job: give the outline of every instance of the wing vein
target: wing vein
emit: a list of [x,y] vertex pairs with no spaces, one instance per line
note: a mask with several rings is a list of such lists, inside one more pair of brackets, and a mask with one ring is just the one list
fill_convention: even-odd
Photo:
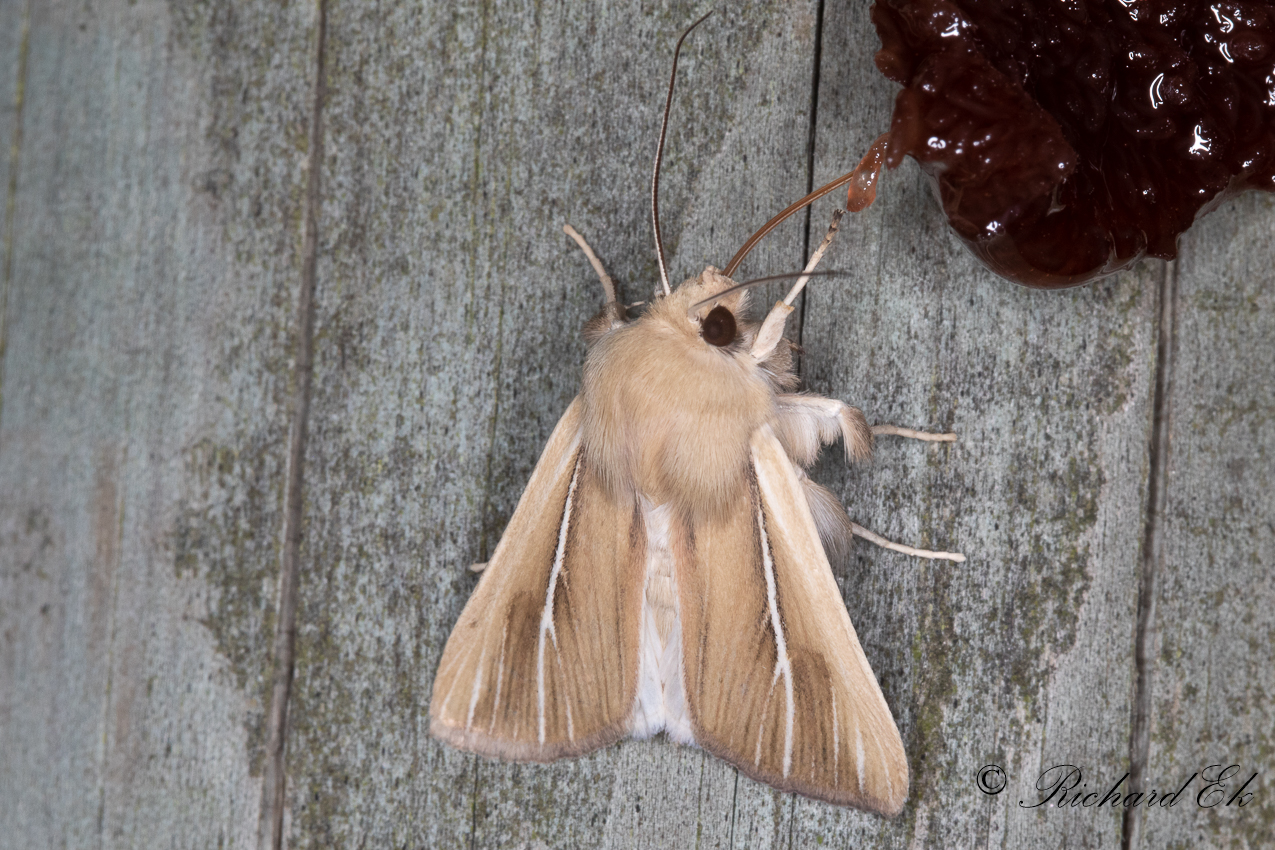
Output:
[[[856,742],[857,775],[860,794],[866,793],[865,760],[865,756],[862,735],[862,725],[857,723],[855,732]],[[881,759],[884,763],[884,754],[882,754]]]
[[831,698],[832,724],[833,738],[833,782],[835,788],[839,785],[839,723],[838,718],[835,687],[830,687],[829,691]]
[[581,459],[577,456],[571,478],[559,528],[558,541],[547,587],[545,600],[538,635],[537,660],[538,739],[542,746],[546,740],[545,699],[544,658],[546,634],[553,638],[555,652],[557,648],[556,631],[553,620],[553,604],[557,581],[564,561],[573,501],[578,482]]
[[795,713],[794,694],[790,660],[788,656],[785,637],[778,607],[777,588],[774,570],[774,563],[765,526],[764,509],[759,498],[758,502],[757,517],[770,617],[776,642],[777,657],[772,684],[781,676],[784,680],[786,703],[785,736],[783,762],[783,775],[786,779],[790,773],[792,754]]
[[887,789],[887,799],[893,799],[894,795],[893,784],[887,758],[879,739],[874,736],[874,742],[877,749],[880,763],[885,777]]
[[491,713],[491,718],[488,728],[488,735],[494,730],[499,708],[499,701],[501,696],[503,681],[504,662],[505,650],[507,642],[508,624],[507,619],[503,627],[497,666],[497,678]]
[[[446,712],[450,705],[450,701],[461,678],[459,675],[453,675],[448,683],[447,690],[440,703],[441,708],[441,712]],[[469,657],[467,652],[461,657],[465,660]]]
[[483,677],[483,665],[486,655],[486,647],[484,644],[477,666],[467,714],[466,725],[467,730],[472,727],[474,715],[481,692]]

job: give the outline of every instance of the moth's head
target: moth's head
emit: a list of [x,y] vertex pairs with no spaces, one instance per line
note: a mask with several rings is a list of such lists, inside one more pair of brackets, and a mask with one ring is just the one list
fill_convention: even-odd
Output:
[[748,290],[739,288],[734,281],[709,265],[698,277],[686,280],[669,295],[654,302],[644,318],[662,332],[674,336],[692,352],[715,351],[721,354],[745,355],[756,334],[757,326],[746,314],[748,307]]
[[717,515],[737,492],[748,461],[748,440],[755,429],[773,417],[775,388],[766,366],[757,362],[749,351],[758,327],[744,316],[748,297],[744,290],[731,290],[735,283],[712,267],[649,303],[644,313],[633,321],[615,325],[597,340],[586,359],[582,392],[585,453],[612,493],[639,492],[657,504],[672,501],[685,516]]
[[665,396],[658,388],[675,386],[687,381],[731,393],[750,394],[760,383],[767,385],[767,393],[790,391],[797,385],[792,345],[786,341],[771,346],[758,360],[756,345],[763,326],[749,314],[750,287],[762,281],[751,281],[740,284],[710,265],[698,276],[686,280],[666,295],[658,295],[632,320],[615,302],[610,302],[585,326],[585,338],[591,350],[585,368],[586,384],[613,385],[637,380]]

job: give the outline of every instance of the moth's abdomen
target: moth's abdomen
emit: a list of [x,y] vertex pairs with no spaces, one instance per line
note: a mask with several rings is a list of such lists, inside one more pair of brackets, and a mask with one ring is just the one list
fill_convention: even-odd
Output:
[[688,744],[694,743],[683,682],[682,637],[674,558],[670,538],[671,512],[669,506],[655,507],[643,499],[641,507],[646,535],[646,566],[641,630],[639,640],[639,668],[637,693],[632,713],[630,731],[635,738],[647,738],[663,730],[674,740]]

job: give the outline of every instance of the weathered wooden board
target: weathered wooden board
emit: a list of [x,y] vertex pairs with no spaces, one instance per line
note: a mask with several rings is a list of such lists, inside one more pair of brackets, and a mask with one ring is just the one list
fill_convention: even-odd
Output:
[[[926,563],[863,545],[841,580],[848,608],[901,727],[913,772],[911,804],[892,822],[799,799],[794,847],[823,846],[1118,846],[1120,813],[1030,809],[1038,776],[1051,765],[1071,763],[1118,778],[1127,759],[1133,676],[1130,643],[1134,634],[1154,368],[1158,263],[1080,290],[1045,294],[1013,286],[981,269],[948,231],[921,173],[910,162],[884,178],[875,207],[853,219],[827,263],[854,272],[848,281],[817,285],[808,295],[803,342],[809,386],[861,406],[871,421],[957,432],[958,444],[929,446],[883,437],[873,463],[846,471],[840,462],[822,465],[858,522],[887,536],[936,548],[958,547],[970,557],[966,564]],[[825,32],[816,153],[816,184],[836,176],[888,124],[893,88],[872,71],[873,38],[866,7],[829,5]],[[1000,795],[986,795],[976,786],[976,773],[987,763],[1003,766],[1009,783]]]
[[20,116],[22,100],[22,82],[25,78],[25,63],[27,56],[26,26],[28,11],[26,0],[0,0],[0,21],[6,22],[0,29],[0,190],[3,194],[4,202],[0,207],[0,260],[0,357],[3,353],[4,295],[11,272],[7,271],[9,259],[12,255],[11,237],[13,220],[13,209],[8,202],[13,194],[11,180],[16,177],[16,146],[20,147],[20,136],[14,136],[20,127]]
[[[1071,762],[1101,791],[1125,772],[1136,696],[1134,648],[1146,528],[1161,291],[1177,292],[1169,395],[1168,510],[1155,582],[1149,788],[1221,761],[1261,772],[1249,807],[1201,812],[1192,800],[1142,818],[1139,846],[1263,846],[1275,825],[1270,786],[1275,582],[1262,562],[1274,539],[1272,493],[1275,203],[1253,194],[1229,203],[1189,234],[1176,266],[1152,263],[1082,290],[1048,294],[1018,289],[982,271],[949,234],[923,180],[910,164],[884,177],[877,206],[848,220],[826,265],[850,274],[816,281],[795,320],[808,387],[863,407],[871,421],[958,431],[960,443],[933,447],[883,437],[874,461],[847,469],[834,449],[814,474],[839,492],[858,522],[901,541],[966,551],[967,564],[923,563],[862,545],[836,579],[908,746],[914,793],[894,822],[774,792],[699,751],[661,741],[631,742],[552,767],[502,765],[445,749],[426,735],[430,683],[444,641],[476,579],[464,567],[489,556],[553,424],[577,389],[584,350],[578,330],[602,300],[592,271],[560,229],[569,220],[589,237],[630,301],[646,298],[658,279],[649,233],[647,183],[672,42],[699,10],[680,2],[640,8],[327,2],[316,359],[307,466],[296,682],[288,711],[288,846],[577,847],[1117,846],[1121,812],[1029,807],[1042,769]],[[13,209],[0,406],[0,846],[255,845],[294,361],[316,4],[0,3],[0,177]],[[675,279],[723,262],[758,223],[816,183],[848,169],[888,121],[894,90],[870,65],[877,44],[864,3],[812,2],[721,8],[687,44],[671,128],[661,209]],[[808,234],[798,217],[747,260],[742,276],[795,269]],[[1009,773],[1004,793],[983,795],[974,774],[991,762]],[[809,237],[821,236],[832,199],[813,212]]]
[[[570,764],[519,767],[474,760],[428,740],[426,714],[434,670],[444,642],[477,578],[465,567],[488,557],[559,414],[577,390],[584,350],[578,330],[601,304],[601,290],[582,255],[560,230],[568,220],[588,235],[631,301],[647,298],[658,281],[648,222],[648,180],[673,41],[691,17],[691,8],[439,7],[385,9],[338,1],[329,7],[326,162],[309,468],[307,547],[290,758],[292,846],[423,844],[434,846],[689,846],[698,834],[705,846],[787,843],[792,799],[757,786],[738,788],[734,771],[700,753],[659,741],[620,746]],[[754,227],[805,190],[816,5],[759,6],[720,11],[687,46],[670,139],[662,209],[675,278],[695,274],[710,260],[722,265]],[[755,263],[789,271],[803,260],[799,222],[769,243]]]
[[[1148,788],[1176,792],[1191,775],[1214,765],[1239,764],[1239,774],[1225,782],[1227,792],[1216,797],[1198,777],[1172,809],[1152,808],[1142,816],[1143,846],[1264,847],[1275,837],[1275,787],[1270,776],[1275,760],[1275,586],[1270,560],[1275,544],[1275,205],[1272,196],[1251,194],[1229,202],[1186,234],[1177,266],[1176,336],[1169,413],[1168,481],[1163,563],[1157,565]],[[1255,794],[1243,808],[1233,796],[1255,771],[1260,775],[1243,791]]]
[[[260,782],[254,775],[273,614],[280,498],[292,374],[290,326],[297,286],[299,201],[304,169],[310,9],[262,3],[172,8],[162,2],[32,3],[18,172],[0,419],[0,799],[0,843],[7,847],[251,846],[255,841]],[[4,67],[13,67],[6,33]]]

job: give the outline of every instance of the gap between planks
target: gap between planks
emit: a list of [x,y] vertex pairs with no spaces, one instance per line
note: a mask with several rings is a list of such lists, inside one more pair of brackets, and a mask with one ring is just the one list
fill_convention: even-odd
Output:
[[258,836],[258,850],[279,850],[282,846],[282,831],[286,794],[286,758],[288,706],[294,670],[300,548],[302,539],[304,468],[313,370],[313,336],[321,172],[324,158],[322,111],[325,95],[325,49],[327,0],[316,0],[316,33],[312,67],[311,111],[308,132],[307,182],[304,197],[302,263],[297,305],[297,330],[294,396],[290,426],[282,546],[278,591],[276,628],[272,652],[272,679]]
[[[1129,746],[1129,793],[1144,793],[1150,744],[1151,704],[1154,667],[1156,578],[1164,563],[1164,513],[1166,507],[1170,456],[1178,291],[1177,262],[1165,262],[1158,293],[1159,319],[1149,459],[1147,518],[1140,570],[1134,656],[1135,678]],[[1142,822],[1137,808],[1127,808],[1123,814],[1121,850],[1134,850],[1138,847]]]
[[[823,25],[825,13],[825,0],[818,0],[816,6],[811,80],[810,115],[807,146],[807,175],[806,194],[813,192],[815,185],[814,180],[818,109],[818,103],[821,75]],[[803,264],[808,261],[811,254],[811,232],[814,204],[806,207],[803,240]],[[806,315],[807,295],[803,290],[796,325],[796,344],[800,348],[804,341],[804,324]],[[804,362],[798,359],[799,375]]]

